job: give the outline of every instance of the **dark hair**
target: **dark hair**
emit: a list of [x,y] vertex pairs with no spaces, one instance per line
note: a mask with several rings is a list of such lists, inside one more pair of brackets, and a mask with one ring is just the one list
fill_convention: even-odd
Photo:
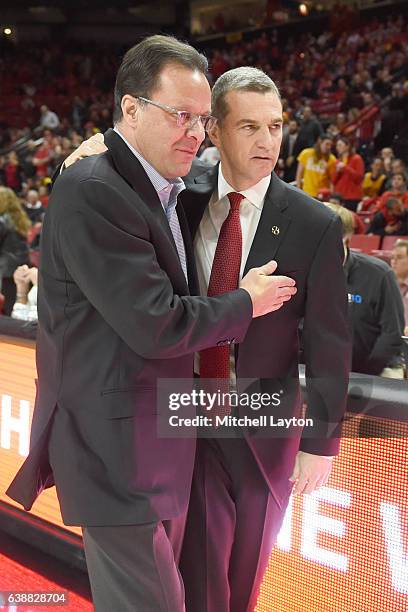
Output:
[[394,173],[393,173],[391,178],[395,177],[396,176],[400,176],[402,177],[405,184],[407,183],[407,179],[403,172],[396,172]]
[[385,205],[388,210],[389,210],[394,206],[398,204],[398,205],[403,206],[403,204],[400,199],[394,198],[390,198],[386,201]]
[[342,135],[339,135],[336,140],[336,144],[340,141],[344,142],[347,147],[348,145],[348,148],[350,155],[354,155],[355,153],[355,149],[353,144],[349,138]]
[[336,140],[336,144],[339,141],[341,141],[345,143],[345,144],[351,148],[351,143],[349,139],[350,138],[344,137],[346,136],[339,135]]
[[164,67],[168,64],[174,63],[206,74],[208,70],[208,63],[206,57],[188,44],[182,42],[171,36],[159,35],[154,35],[146,38],[126,52],[117,73],[114,94],[114,124],[122,118],[121,101],[124,95],[129,94],[149,98],[152,92],[158,87],[160,75]]
[[328,161],[330,157],[331,151],[323,155],[321,151],[321,147],[320,146],[323,141],[326,140],[333,142],[333,137],[329,135],[331,134],[325,133],[324,133],[318,137],[313,148],[314,150],[314,160],[317,162],[322,159],[324,159]]

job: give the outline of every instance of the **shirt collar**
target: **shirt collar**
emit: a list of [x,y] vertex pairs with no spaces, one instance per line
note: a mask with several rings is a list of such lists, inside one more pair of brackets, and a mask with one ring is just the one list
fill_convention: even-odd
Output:
[[[260,180],[259,182],[245,190],[239,192],[253,205],[260,210],[262,210],[265,197],[272,177],[269,175]],[[218,201],[225,197],[231,192],[235,192],[235,189],[225,180],[222,170],[222,166],[220,162],[218,176]]]
[[157,193],[160,200],[166,210],[169,206],[174,207],[177,203],[177,198],[180,192],[185,189],[185,185],[182,179],[178,178],[170,180],[166,179],[133,147],[123,135],[116,126],[112,129],[119,135],[129,148],[138,160],[144,169]]

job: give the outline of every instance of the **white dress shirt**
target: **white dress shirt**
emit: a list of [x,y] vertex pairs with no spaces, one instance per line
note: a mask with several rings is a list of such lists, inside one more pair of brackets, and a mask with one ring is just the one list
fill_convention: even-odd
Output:
[[[209,281],[220,230],[229,213],[230,205],[227,194],[236,190],[227,183],[223,175],[220,163],[218,174],[218,188],[212,195],[203,215],[194,243],[197,268],[200,291],[201,295],[207,295]],[[270,183],[271,177],[267,176],[253,186],[240,192],[245,197],[240,206],[240,217],[242,233],[242,255],[240,271],[240,279],[241,279],[262,212],[265,196]]]
[[[201,295],[207,295],[210,276],[217,244],[221,228],[228,215],[230,208],[230,203],[227,195],[231,192],[236,192],[234,188],[228,184],[223,175],[221,163],[218,172],[218,184],[217,189],[212,195],[203,215],[194,243],[195,254],[199,285]],[[256,232],[263,208],[266,193],[270,183],[271,177],[267,176],[253,186],[240,192],[244,197],[240,206],[240,218],[242,234],[242,254],[240,270],[240,279],[241,279],[253,240]],[[232,388],[236,382],[234,345],[231,345],[231,360],[230,377]],[[195,371],[199,373],[199,355],[196,355],[195,364]]]

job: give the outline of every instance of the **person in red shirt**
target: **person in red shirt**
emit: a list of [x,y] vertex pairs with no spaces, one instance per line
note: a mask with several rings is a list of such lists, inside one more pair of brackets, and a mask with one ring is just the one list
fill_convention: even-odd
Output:
[[392,176],[391,183],[391,190],[385,192],[377,199],[374,211],[379,211],[384,212],[386,206],[386,202],[391,198],[395,198],[399,200],[403,203],[404,207],[408,209],[408,198],[407,181],[406,177],[403,173],[397,172]]
[[8,160],[4,167],[4,182],[5,186],[9,188],[18,193],[22,190],[23,172],[21,167],[16,153],[13,151],[8,154]]
[[36,169],[36,174],[38,178],[43,178],[49,175],[49,164],[52,158],[52,151],[49,145],[45,139],[44,141],[37,150],[33,157],[32,162]]
[[336,149],[338,157],[333,173],[332,180],[335,191],[341,195],[345,207],[355,212],[358,204],[362,198],[362,185],[365,170],[363,158],[354,151],[349,141],[346,137],[340,136],[336,143]]

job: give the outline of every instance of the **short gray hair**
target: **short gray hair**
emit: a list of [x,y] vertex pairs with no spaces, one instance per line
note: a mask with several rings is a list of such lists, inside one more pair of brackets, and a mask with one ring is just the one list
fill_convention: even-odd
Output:
[[228,113],[229,109],[225,99],[227,93],[231,91],[244,91],[260,93],[265,93],[272,92],[281,100],[281,96],[278,88],[272,79],[265,73],[261,70],[253,67],[244,66],[229,70],[221,75],[214,84],[212,91],[212,114],[218,121],[222,121]]

